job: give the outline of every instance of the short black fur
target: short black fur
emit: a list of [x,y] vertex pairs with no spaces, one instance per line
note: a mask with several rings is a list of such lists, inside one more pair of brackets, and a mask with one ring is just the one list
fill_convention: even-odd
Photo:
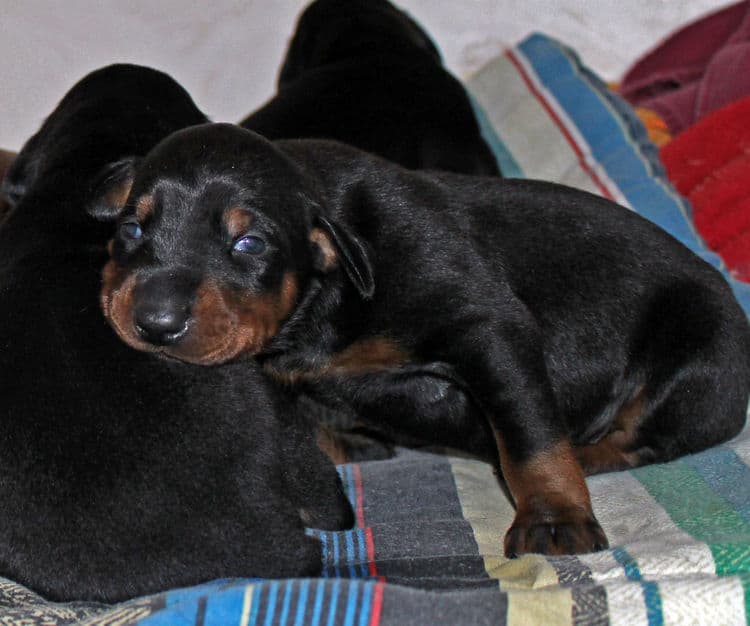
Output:
[[[333,390],[349,400],[378,427],[424,442],[460,447],[496,457],[517,507],[517,517],[506,538],[506,554],[587,552],[607,545],[593,514],[583,474],[633,467],[700,450],[732,437],[744,425],[750,387],[750,332],[747,319],[720,274],[655,225],[601,197],[552,183],[472,177],[436,172],[414,172],[335,142],[305,140],[270,142],[237,126],[204,125],[173,134],[149,154],[136,174],[128,205],[144,197],[156,198],[153,215],[143,226],[142,238],[113,261],[135,284],[157,268],[168,276],[177,240],[206,280],[261,303],[276,291],[278,276],[294,277],[294,305],[277,321],[279,327],[250,348],[239,344],[232,355],[255,354],[269,373],[291,385]],[[202,360],[191,352],[189,338],[197,329],[187,291],[169,296],[181,300],[189,337],[156,348],[170,357]],[[230,250],[245,235],[263,238],[267,248],[242,260],[241,273]],[[378,410],[379,397],[402,392],[416,412]],[[227,209],[246,214],[249,226],[230,237],[220,224]],[[201,202],[202,190],[215,185],[221,191],[210,204]],[[160,188],[180,189],[176,196],[159,196]],[[122,219],[133,219],[126,205]]]
[[144,155],[163,137],[180,128],[206,121],[184,90],[167,76],[143,67],[116,65],[94,72],[75,85],[18,156],[4,187],[14,206],[0,231],[0,422],[3,434],[0,440],[0,574],[55,600],[87,599],[110,602],[223,577],[292,577],[318,574],[322,565],[319,541],[305,534],[303,521],[329,530],[350,527],[354,517],[334,467],[317,447],[314,427],[249,363],[207,369],[158,358],[127,348],[108,326],[98,305],[100,273],[112,227],[85,214],[102,182],[96,178],[104,165],[130,155]]

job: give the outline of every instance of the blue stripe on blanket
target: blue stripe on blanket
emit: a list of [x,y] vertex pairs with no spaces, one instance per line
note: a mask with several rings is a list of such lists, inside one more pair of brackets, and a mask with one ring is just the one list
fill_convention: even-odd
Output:
[[655,582],[644,581],[636,561],[623,547],[617,547],[612,550],[612,555],[623,568],[626,575],[629,580],[640,582],[642,590],[647,616],[649,626],[661,626],[664,622],[661,597],[658,586]]
[[362,606],[360,613],[360,618],[357,626],[367,626],[370,616],[372,604],[374,585],[370,584],[368,585],[364,585],[363,591]]
[[[340,532],[326,532],[313,529],[307,529],[307,533],[320,539],[322,547],[323,577],[339,577],[343,571],[347,573],[349,578],[369,578],[365,532],[363,528],[355,528],[351,530]],[[351,504],[356,508],[356,485],[352,464],[337,467],[344,489]]]
[[195,624],[198,612],[198,599],[194,599],[183,604],[160,611],[138,622],[139,626],[194,626]]
[[360,567],[359,575],[364,578],[369,577],[367,552],[366,549],[366,540],[364,528],[358,528],[356,531],[358,550],[357,557]]
[[295,617],[294,626],[302,626],[306,613],[309,592],[310,582],[309,580],[303,580],[300,584],[300,589]]
[[292,590],[292,585],[288,580],[285,585],[285,589],[283,598],[282,603],[282,608],[281,613],[279,619],[279,623],[283,624],[287,624],[287,619],[289,614]]
[[340,577],[341,573],[340,566],[341,561],[339,548],[340,538],[339,533],[335,532],[330,533],[331,540],[331,544],[333,548],[332,558],[334,566],[333,571],[336,578]]
[[241,586],[222,592],[217,593],[208,596],[203,619],[203,626],[226,626],[234,622],[236,617],[242,614],[244,603],[246,587]]
[[[679,213],[674,211],[674,200],[659,180],[652,178],[648,169],[623,131],[621,122],[581,72],[576,59],[545,37],[534,35],[524,41],[519,47],[548,91],[552,94],[586,141],[597,163],[601,165],[629,202],[638,212],[658,223],[675,237],[692,248],[695,241],[694,230]],[[623,184],[634,180],[640,183],[635,187]]]
[[319,580],[316,584],[316,594],[313,608],[311,624],[313,626],[319,626],[322,612],[325,587]]
[[260,610],[261,600],[261,596],[263,588],[261,586],[257,586],[254,591],[249,619],[248,624],[250,626],[256,626],[258,617]]
[[712,490],[724,499],[742,517],[750,523],[750,469],[732,449],[725,447],[718,447],[684,459],[685,463],[689,465],[702,477]]
[[336,579],[331,586],[329,596],[330,596],[330,600],[326,626],[333,626],[340,592],[341,583],[340,579]]
[[360,585],[357,581],[353,581],[349,586],[349,591],[347,595],[347,602],[344,622],[345,626],[354,626],[354,621],[358,604],[358,598],[360,589]]
[[265,604],[266,610],[265,621],[264,619],[263,626],[271,626],[275,612],[277,603],[278,587],[279,583],[273,581],[269,586],[268,598]]
[[686,200],[680,197],[666,178],[653,150],[648,150],[643,147],[650,145],[645,129],[632,111],[626,107],[613,107],[612,100],[616,97],[610,94],[605,95],[606,87],[588,72],[583,71],[575,55],[553,40],[538,34],[525,39],[517,48],[526,58],[545,87],[554,97],[589,145],[593,155],[612,181],[616,184],[634,210],[661,226],[697,254],[722,271],[746,312],[750,313],[750,286],[732,279],[719,257],[708,249],[697,234],[691,221],[689,205]]

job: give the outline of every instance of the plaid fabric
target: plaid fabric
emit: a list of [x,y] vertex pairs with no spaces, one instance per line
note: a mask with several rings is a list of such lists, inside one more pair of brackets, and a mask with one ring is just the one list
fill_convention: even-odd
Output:
[[[529,555],[511,562],[502,556],[502,538],[514,515],[489,466],[474,460],[410,451],[386,461],[343,466],[339,469],[357,513],[357,528],[344,533],[318,533],[324,545],[324,577],[312,580],[252,581],[217,581],[194,588],[173,591],[111,607],[81,603],[51,604],[10,581],[0,583],[0,623],[29,626],[70,624],[174,626],[255,625],[374,626],[380,624],[546,624],[624,624],[750,624],[750,429],[726,445],[668,464],[594,477],[589,482],[594,509],[614,547],[596,554],[555,558]],[[548,38],[536,34],[488,66],[469,82],[486,135],[506,173],[560,181],[608,196],[656,221],[719,268],[721,262],[702,245],[691,225],[688,205],[671,189],[637,118],[565,49]],[[735,282],[737,296],[750,311],[750,287]]]

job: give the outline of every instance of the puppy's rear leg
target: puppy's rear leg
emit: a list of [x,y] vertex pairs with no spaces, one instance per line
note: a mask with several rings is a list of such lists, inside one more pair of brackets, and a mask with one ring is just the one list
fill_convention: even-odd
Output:
[[640,427],[644,420],[648,402],[644,388],[642,386],[618,411],[613,421],[610,430],[596,443],[575,446],[574,451],[577,459],[586,475],[629,469],[650,462],[653,458],[652,452],[647,449],[637,449],[637,439]]
[[678,285],[662,292],[652,305],[652,314],[647,317],[632,368],[645,383],[620,410],[609,433],[597,443],[576,448],[576,456],[587,474],[627,469],[655,462],[666,462],[679,456],[696,452],[725,441],[739,432],[745,422],[750,386],[750,336],[744,314],[731,301],[723,305],[716,294],[686,285]]

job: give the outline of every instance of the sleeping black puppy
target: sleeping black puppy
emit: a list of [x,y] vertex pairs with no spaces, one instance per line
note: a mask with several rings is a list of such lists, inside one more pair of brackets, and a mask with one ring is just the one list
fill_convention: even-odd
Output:
[[424,441],[467,447],[472,453],[493,450],[518,512],[504,543],[506,554],[586,552],[608,545],[592,511],[584,475],[663,461],[716,444],[736,434],[744,423],[750,387],[750,331],[746,317],[720,274],[650,222],[600,197],[552,183],[472,177],[436,172],[413,172],[339,143],[307,140],[271,142],[237,126],[217,124],[194,127],[171,135],[141,160],[124,160],[111,167],[91,211],[103,219],[119,219],[100,299],[106,317],[126,343],[137,349],[193,363],[215,365],[254,355],[274,377],[293,385],[303,380],[335,385],[355,403],[368,386],[379,386],[383,378],[424,374],[441,377],[464,389],[469,400],[455,410],[409,417],[400,412],[390,428]]
[[0,452],[0,573],[55,600],[86,599],[108,602],[223,577],[293,577],[321,571],[321,544],[305,534],[303,523],[331,530],[350,526],[354,518],[334,467],[317,447],[313,429],[249,362],[208,369],[152,357],[125,346],[106,322],[97,303],[111,226],[92,220],[86,213],[95,177],[105,163],[130,154],[144,154],[169,132],[206,120],[185,91],[165,74],[141,67],[119,65],[92,73],[73,88],[19,155],[6,180],[5,192],[15,206],[0,230]]
[[428,35],[405,13],[386,0],[316,0],[301,14],[280,72],[277,95],[240,124],[271,139],[290,138],[322,138],[338,140],[379,155],[412,169],[434,168],[463,173],[500,175],[496,160],[481,136],[470,101],[462,85],[443,67],[440,54]]

